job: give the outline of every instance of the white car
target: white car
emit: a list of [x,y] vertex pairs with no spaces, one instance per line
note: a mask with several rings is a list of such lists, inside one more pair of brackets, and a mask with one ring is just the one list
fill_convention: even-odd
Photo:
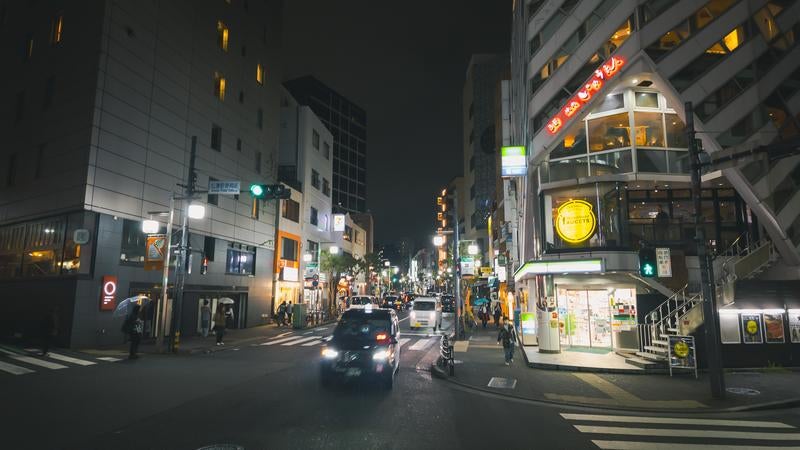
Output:
[[416,297],[409,315],[409,324],[412,329],[427,327],[431,327],[435,331],[441,329],[442,315],[442,310],[441,301],[435,297]]
[[356,296],[352,296],[349,301],[348,309],[362,309],[368,305],[372,305],[373,307],[377,307],[377,301],[376,297],[367,295],[360,295]]

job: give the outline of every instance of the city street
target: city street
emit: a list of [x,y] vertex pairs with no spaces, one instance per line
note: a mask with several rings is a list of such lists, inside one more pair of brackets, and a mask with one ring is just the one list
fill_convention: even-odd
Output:
[[[430,377],[429,366],[438,351],[438,337],[421,330],[409,331],[407,313],[401,311],[401,366],[392,392],[361,384],[324,390],[318,384],[317,360],[322,338],[332,331],[332,325],[310,330],[275,330],[262,341],[209,354],[186,356],[148,355],[132,362],[59,351],[51,358],[13,356],[7,352],[0,357],[3,407],[0,414],[5,448],[130,449],[153,448],[196,449],[220,443],[248,449],[279,448],[594,448],[641,448],[708,448],[723,447],[682,447],[678,444],[711,444],[733,448],[756,448],[760,445],[800,445],[800,435],[792,427],[800,425],[800,410],[717,415],[705,414],[682,416],[678,414],[642,415],[630,420],[623,413],[589,409],[565,408],[470,390]],[[11,366],[27,369],[17,375],[9,371]],[[453,325],[446,314],[445,332]]]

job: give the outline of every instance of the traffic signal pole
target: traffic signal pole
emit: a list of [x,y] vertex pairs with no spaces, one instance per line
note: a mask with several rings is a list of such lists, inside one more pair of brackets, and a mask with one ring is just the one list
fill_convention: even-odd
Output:
[[713,267],[710,256],[707,251],[704,225],[701,210],[701,171],[702,165],[699,157],[700,153],[695,138],[693,107],[692,102],[685,102],[686,132],[691,162],[691,171],[692,191],[694,206],[694,215],[696,234],[695,238],[701,274],[703,312],[705,321],[705,337],[709,379],[712,397],[720,399],[725,397],[725,387],[721,356],[721,347],[719,337],[719,318],[716,305],[716,291],[714,283]]
[[171,342],[170,350],[174,352],[177,351],[180,340],[180,332],[182,324],[182,308],[184,293],[185,279],[188,272],[188,206],[191,202],[195,193],[197,175],[195,169],[197,142],[197,136],[191,136],[191,144],[189,166],[187,182],[184,188],[181,231],[179,252],[176,267],[175,298],[172,324],[173,338]]

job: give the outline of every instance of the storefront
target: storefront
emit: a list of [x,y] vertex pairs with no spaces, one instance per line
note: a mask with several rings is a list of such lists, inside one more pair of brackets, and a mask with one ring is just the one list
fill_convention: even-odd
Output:
[[278,247],[276,250],[275,270],[277,279],[275,301],[273,308],[277,311],[278,306],[283,302],[299,303],[304,298],[303,286],[300,279],[300,270],[299,257],[301,249],[300,246],[300,237],[296,235],[282,231],[279,232]]
[[560,343],[563,348],[575,348],[579,347],[596,349],[629,348],[631,334],[635,335],[636,319],[636,297],[634,288],[622,287],[599,288],[570,284],[564,285],[556,284],[556,299],[559,322]]

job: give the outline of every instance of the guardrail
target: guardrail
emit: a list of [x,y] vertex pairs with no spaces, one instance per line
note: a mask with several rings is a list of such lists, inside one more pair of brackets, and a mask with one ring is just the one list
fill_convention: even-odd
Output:
[[441,339],[439,363],[441,367],[447,367],[450,376],[454,375],[455,362],[454,361],[454,349],[450,339],[447,335],[443,335]]

